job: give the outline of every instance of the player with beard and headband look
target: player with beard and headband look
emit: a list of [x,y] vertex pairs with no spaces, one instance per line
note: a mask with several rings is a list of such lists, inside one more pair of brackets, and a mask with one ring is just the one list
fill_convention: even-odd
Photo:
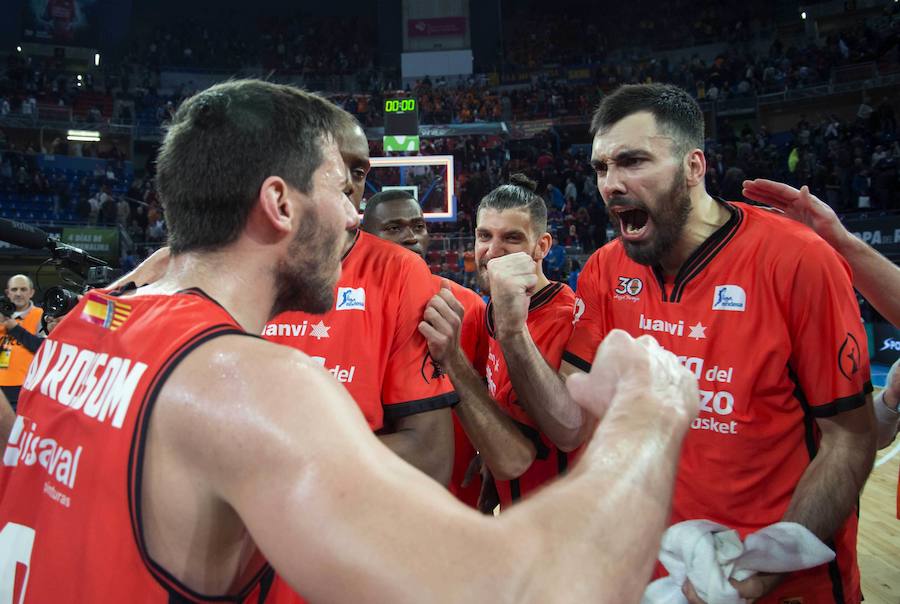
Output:
[[[429,248],[430,237],[420,204],[406,190],[385,190],[371,197],[367,202],[361,225],[363,230],[374,235],[401,245],[424,258]],[[483,328],[484,322],[485,303],[477,293],[454,282],[432,274],[433,279],[443,290],[436,295],[451,299],[461,314],[458,346],[454,349],[465,356],[470,367],[478,368],[480,374],[474,378],[477,383],[483,384],[483,371],[487,363],[488,340]],[[453,380],[457,393],[461,398],[461,404],[455,408],[454,419],[454,462],[449,488],[462,502],[477,508],[482,484],[479,473],[473,471],[472,463],[476,455],[476,451],[459,421],[458,414],[468,409],[468,404],[459,385]],[[516,430],[512,437],[520,439],[521,435]],[[429,345],[429,351],[435,356],[434,346]],[[448,364],[442,363],[444,369],[450,368]],[[533,451],[526,464],[533,458]],[[455,374],[450,370],[451,380]],[[487,504],[492,510],[494,505]]]
[[[0,576],[3,592],[24,603],[265,601],[270,565],[314,602],[521,602],[563,597],[571,601],[636,601],[651,567],[669,506],[678,451],[695,411],[696,379],[654,341],[614,331],[598,351],[598,370],[571,385],[573,395],[595,414],[605,416],[577,468],[561,482],[499,520],[486,519],[458,504],[446,491],[391,453],[372,433],[354,401],[319,364],[300,352],[254,337],[275,312],[299,308],[312,312],[332,308],[344,230],[356,228],[357,216],[343,192],[349,176],[333,138],[339,110],[322,98],[289,87],[256,81],[230,81],[190,97],[177,111],[160,148],[157,183],[167,214],[172,255],[161,278],[148,287],[89,292],[42,345],[23,388],[21,415],[6,451],[0,517]],[[398,582],[396,568],[411,569]]]
[[[360,406],[370,425],[391,449],[407,461],[445,485],[449,482],[453,461],[453,433],[450,408],[457,400],[449,380],[434,366],[424,339],[416,330],[426,303],[439,289],[424,261],[412,254],[358,229],[347,234],[343,247],[342,274],[337,286],[335,304],[322,317],[298,311],[277,316],[265,326],[263,334],[267,340],[295,347],[318,360],[343,384]],[[343,159],[350,173],[347,194],[358,211],[363,196],[369,165],[368,145],[363,130],[352,116],[345,114],[344,121],[336,135]]]
[[[476,378],[476,374],[458,352],[459,306],[452,297],[443,292],[430,303],[420,328],[428,340],[433,355],[448,371],[462,399],[456,413],[494,478],[501,508],[506,507],[568,469],[571,458],[543,434],[540,424],[521,406],[517,396],[518,381],[509,374],[496,334],[498,306],[506,312],[518,312],[525,316],[525,326],[544,362],[558,368],[564,348],[571,334],[575,295],[568,286],[548,280],[542,271],[542,261],[549,251],[552,239],[547,230],[547,211],[545,203],[535,192],[536,184],[520,174],[513,174],[509,184],[496,188],[482,199],[476,211],[475,251],[480,284],[492,296],[486,311],[484,328],[489,338],[488,362],[485,371],[487,389]],[[497,297],[506,295],[503,290],[495,292],[492,268],[499,264],[521,270],[530,269],[524,298],[515,300],[519,305],[512,311],[505,300],[498,302]]]
[[[701,382],[700,416],[694,421],[681,457],[671,522],[705,518],[736,529],[742,536],[782,520],[803,524],[837,552],[830,564],[786,575],[757,575],[737,584],[740,595],[769,604],[795,598],[808,602],[859,603],[861,595],[856,557],[856,501],[874,460],[874,435],[866,340],[846,263],[814,232],[769,209],[714,199],[705,191],[704,125],[700,108],[687,93],[671,85],[622,86],[603,100],[593,118],[592,161],[599,190],[620,236],[593,254],[579,277],[574,330],[558,373],[541,360],[517,309],[526,304],[532,269],[527,266],[490,266],[496,331],[523,406],[562,449],[579,446],[593,421],[565,395],[562,378],[590,369],[596,345],[613,328],[656,337],[664,348],[675,353]],[[693,602],[699,601],[688,583],[683,588]]]

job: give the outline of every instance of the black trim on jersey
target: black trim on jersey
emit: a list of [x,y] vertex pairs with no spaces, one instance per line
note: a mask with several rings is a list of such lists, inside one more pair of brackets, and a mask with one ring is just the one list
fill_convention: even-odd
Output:
[[590,372],[592,365],[593,364],[568,351],[564,351],[562,355],[562,360],[585,372]]
[[117,289],[108,291],[107,294],[112,297],[119,297],[128,292],[136,290],[138,287],[134,281],[129,281]]
[[515,425],[524,436],[532,443],[535,448],[535,459],[540,460],[544,460],[548,459],[551,452],[550,448],[543,441],[538,430],[526,424],[513,420]]
[[867,381],[860,393],[836,399],[830,403],[812,408],[810,413],[817,418],[829,418],[844,412],[854,410],[866,404],[867,388],[870,393],[872,389],[871,381]]
[[459,398],[455,391],[451,391],[437,396],[395,404],[383,405],[383,414],[385,420],[395,421],[409,416],[421,413],[454,406],[459,403]]
[[[832,585],[832,593],[836,604],[843,604],[846,602],[843,589],[842,577],[840,573],[840,569],[837,563],[837,556],[828,564],[829,577]],[[836,552],[835,542],[831,539],[830,539],[825,542],[827,546]]]
[[[799,402],[803,411],[804,433],[804,438],[811,463],[818,451],[818,445],[816,437],[817,428],[813,411],[800,385],[798,376],[794,372],[792,368],[788,366],[789,377],[795,384],[794,396]],[[824,541],[835,553],[835,557],[828,565],[828,572],[836,604],[843,604],[844,602],[842,578],[837,560],[837,549],[832,539]]]
[[557,465],[558,475],[563,475],[567,472],[568,466],[568,453],[565,452],[557,448]]
[[[169,594],[169,602],[173,604],[192,603],[196,601],[209,602],[243,602],[252,590],[271,567],[266,562],[260,569],[236,595],[211,596],[198,593],[184,585],[164,568],[151,558],[146,548],[141,517],[142,499],[142,480],[144,457],[150,417],[159,395],[168,378],[177,367],[191,352],[204,343],[223,335],[239,335],[251,337],[259,337],[244,331],[233,325],[222,323],[205,329],[186,342],[171,356],[154,376],[140,407],[140,416],[137,421],[129,456],[128,492],[130,517],[138,551],[148,571]],[[212,300],[201,291],[197,290],[205,297]]]
[[360,237],[361,229],[356,229],[353,240],[350,246],[345,253],[341,256],[341,262],[343,262],[354,248]]
[[653,265],[652,270],[654,275],[660,288],[662,300],[664,302],[668,302],[668,295],[666,289],[665,276],[662,268],[658,265]]
[[[730,214],[729,219],[697,248],[688,258],[677,273],[671,295],[665,300],[665,287],[662,283],[663,301],[675,303],[680,302],[685,286],[701,272],[735,235],[744,218],[744,212],[733,204],[717,199],[716,201],[728,210]],[[661,267],[655,266],[654,271],[659,279],[662,272]]]
[[545,305],[557,295],[563,289],[563,284],[559,282],[551,282],[539,291],[532,295],[529,305],[529,312],[537,309]]
[[275,570],[270,566],[268,566],[260,579],[260,590],[257,604],[264,604],[267,598],[275,579]]
[[520,482],[518,478],[509,481],[510,491],[510,497],[512,502],[518,501],[521,497],[521,491]]
[[[196,295],[214,304],[224,311],[231,318],[234,323],[239,325],[239,323],[229,311],[215,299],[209,295],[203,290],[197,287],[193,287],[177,291],[176,294]],[[251,336],[255,334],[247,334]]]
[[[546,286],[531,296],[528,312],[530,312],[548,304],[563,288],[563,283],[551,281]],[[485,324],[489,335],[494,338],[494,330],[493,307],[492,300],[489,300],[486,308],[485,317]]]

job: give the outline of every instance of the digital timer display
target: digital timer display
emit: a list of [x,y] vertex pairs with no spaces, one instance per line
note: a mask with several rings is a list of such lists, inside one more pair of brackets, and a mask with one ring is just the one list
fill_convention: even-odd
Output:
[[384,113],[403,113],[417,111],[416,100],[414,99],[408,98],[406,99],[391,99],[385,100]]

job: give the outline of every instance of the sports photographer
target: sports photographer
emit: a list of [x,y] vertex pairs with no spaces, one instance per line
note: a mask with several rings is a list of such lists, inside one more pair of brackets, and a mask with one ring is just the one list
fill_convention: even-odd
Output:
[[20,274],[10,278],[5,291],[7,300],[0,300],[0,322],[2,326],[0,333],[0,388],[9,400],[14,411],[16,409],[19,391],[26,375],[27,369],[35,353],[44,339],[36,334],[40,328],[43,311],[32,303],[34,288],[30,278]]

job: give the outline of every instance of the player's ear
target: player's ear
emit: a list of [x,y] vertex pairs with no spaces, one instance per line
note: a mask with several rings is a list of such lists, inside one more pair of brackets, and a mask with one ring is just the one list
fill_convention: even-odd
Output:
[[707,168],[705,155],[702,150],[695,148],[686,155],[685,162],[685,172],[686,186],[691,187],[696,186],[705,182],[706,167]]
[[255,223],[277,234],[285,234],[290,232],[298,210],[294,196],[290,194],[290,186],[279,176],[270,176],[262,183],[257,203],[251,213],[251,217]]
[[543,260],[547,255],[552,246],[552,237],[549,233],[545,232],[539,238],[535,252],[535,260]]

